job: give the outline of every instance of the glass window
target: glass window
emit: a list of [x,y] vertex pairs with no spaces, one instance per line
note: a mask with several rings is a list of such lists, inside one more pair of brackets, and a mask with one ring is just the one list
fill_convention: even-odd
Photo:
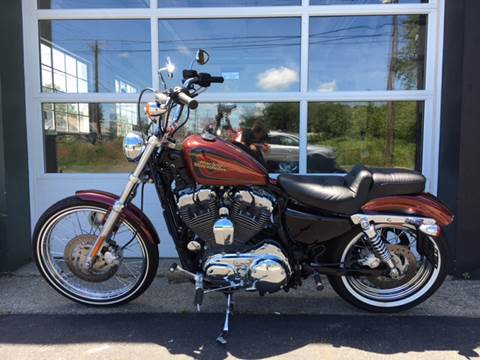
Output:
[[[150,20],[39,20],[40,42],[43,66],[50,67],[47,59],[51,48],[52,53],[54,73],[54,82],[51,87],[54,91],[63,92],[115,92],[115,82],[120,79],[129,83],[133,92],[137,92],[141,89],[151,84]],[[46,87],[47,80],[42,80],[42,88]],[[67,75],[74,77],[65,79]]]
[[42,65],[42,70],[41,74],[42,82],[42,91],[45,92],[52,92],[53,90],[53,81],[51,69],[50,67]]
[[181,78],[181,70],[189,68],[198,47],[209,51],[211,61],[200,69],[215,75],[223,75],[225,79],[224,84],[213,84],[208,92],[252,92],[299,91],[300,55],[300,18],[276,18],[274,19],[225,19],[191,20],[161,20],[159,27],[160,64],[164,63],[167,56],[170,56],[177,69],[174,82]]
[[421,170],[421,160],[423,117],[424,102],[409,101],[405,102],[321,102],[309,103],[308,110],[308,152],[307,164],[308,172],[325,172],[323,162],[332,163],[332,172],[343,171],[349,171],[356,163],[374,167],[400,167]]
[[313,17],[310,21],[309,76],[309,90],[326,92],[335,91],[388,90],[399,90],[424,89],[426,36],[426,15],[404,15],[400,16],[366,16],[344,17]]
[[137,117],[136,104],[124,103],[42,103],[44,132],[46,173],[104,173],[129,172],[133,170],[134,164],[128,162],[125,157],[122,148],[123,137],[130,131],[141,131],[145,123],[138,124]]
[[166,0],[158,0],[158,6],[161,7],[230,7],[253,6],[277,6],[300,5],[302,0],[232,0]]
[[[298,138],[299,134],[299,103],[201,103],[195,111],[191,111],[190,118],[187,124],[176,137],[179,142],[189,135],[201,133],[207,131],[214,133],[225,139],[239,143],[260,161],[264,163],[270,173],[298,172],[299,146]],[[293,139],[288,143],[281,143],[275,140],[279,138],[286,138]]]
[[150,6],[149,0],[38,0],[37,3],[39,9],[64,9],[97,8],[145,8]]
[[310,5],[350,5],[373,4],[395,4],[399,3],[404,4],[409,4],[428,3],[430,0],[310,0]]

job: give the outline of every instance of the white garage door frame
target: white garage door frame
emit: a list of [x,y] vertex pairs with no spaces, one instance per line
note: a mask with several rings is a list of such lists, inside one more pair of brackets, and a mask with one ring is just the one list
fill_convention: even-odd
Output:
[[[248,18],[301,17],[301,67],[299,92],[271,93],[228,93],[202,94],[199,100],[206,102],[266,102],[295,101],[300,104],[300,154],[299,167],[300,173],[306,173],[307,163],[307,109],[309,101],[424,101],[424,115],[422,172],[427,178],[427,191],[437,193],[440,126],[444,13],[444,0],[430,0],[429,4],[351,5],[337,5],[309,6],[308,0],[303,0],[301,6],[174,9],[157,8],[157,0],[150,0],[150,8],[140,9],[87,9],[37,10],[36,0],[22,0],[25,71],[25,85],[31,214],[32,228],[43,211],[57,200],[72,195],[78,189],[98,189],[120,193],[128,178],[128,174],[53,174],[45,172],[42,114],[41,107],[43,102],[110,102],[136,102],[137,94],[95,93],[42,93],[40,87],[40,61],[38,21],[45,19],[149,19],[151,27],[151,68],[152,87],[159,88],[157,71],[159,67],[158,19],[201,18]],[[428,14],[425,90],[401,91],[361,91],[309,92],[307,86],[308,70],[309,16],[395,15]],[[153,186],[146,186],[145,197],[145,211],[156,227],[161,239],[161,255],[167,257],[175,256],[176,252],[163,220],[161,209]]]

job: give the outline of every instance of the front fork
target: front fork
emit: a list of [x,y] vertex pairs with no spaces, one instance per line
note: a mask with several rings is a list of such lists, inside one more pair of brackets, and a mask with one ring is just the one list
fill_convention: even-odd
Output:
[[129,180],[118,200],[116,201],[108,215],[101,231],[95,242],[89,251],[84,265],[86,269],[91,269],[100,250],[103,246],[106,240],[110,238],[112,232],[124,207],[129,200],[132,193],[140,181],[140,177],[154,151],[160,146],[161,142],[159,138],[155,136],[151,136],[148,140],[147,145],[133,173],[130,175]]

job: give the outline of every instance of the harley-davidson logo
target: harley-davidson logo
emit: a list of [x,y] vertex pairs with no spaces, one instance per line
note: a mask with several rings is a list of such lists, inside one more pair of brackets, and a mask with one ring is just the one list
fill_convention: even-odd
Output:
[[215,162],[202,160],[198,160],[200,161],[195,161],[193,164],[195,167],[202,168],[210,170],[217,171],[225,172],[227,171],[224,167],[219,164]]

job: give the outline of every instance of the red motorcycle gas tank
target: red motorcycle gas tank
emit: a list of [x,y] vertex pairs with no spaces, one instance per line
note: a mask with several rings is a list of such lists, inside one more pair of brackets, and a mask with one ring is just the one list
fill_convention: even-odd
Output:
[[226,186],[255,185],[264,185],[268,184],[268,174],[266,169],[262,165],[246,152],[233,144],[219,138],[208,140],[199,135],[191,135],[184,140],[183,145],[183,152],[184,160],[191,175],[196,182],[203,185]]

